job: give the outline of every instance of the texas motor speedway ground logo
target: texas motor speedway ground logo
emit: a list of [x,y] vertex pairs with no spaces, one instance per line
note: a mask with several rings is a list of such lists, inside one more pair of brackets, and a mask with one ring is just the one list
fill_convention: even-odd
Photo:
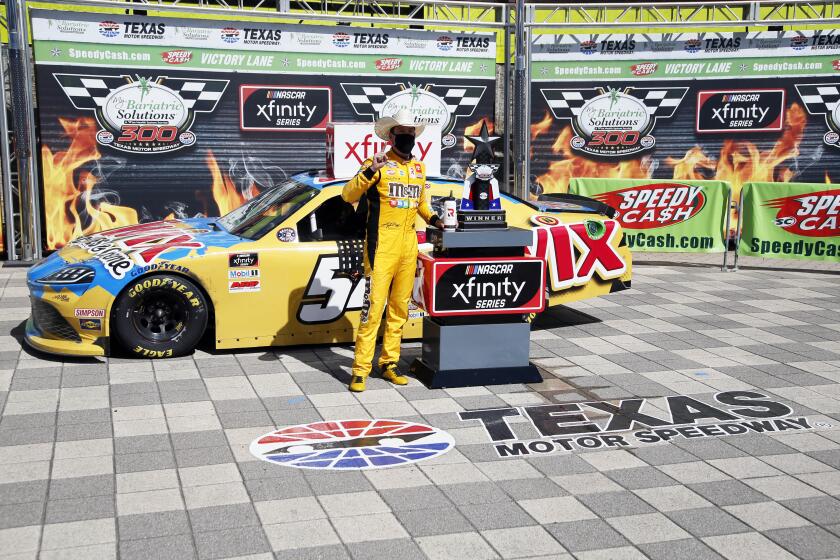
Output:
[[195,144],[197,137],[190,129],[195,120],[195,113],[214,111],[230,81],[226,80],[130,76],[67,74],[58,73],[53,75],[76,109],[93,111],[101,130],[95,135],[98,143],[121,151],[137,153],[153,153],[170,152]]
[[574,89],[544,89],[540,90],[555,118],[559,120],[569,120],[576,134],[569,142],[574,150],[588,154],[607,157],[623,157],[654,148],[655,138],[651,133],[658,119],[672,117],[687,92],[688,87],[652,88],[640,88],[630,87],[623,89],[598,87]]
[[409,464],[439,456],[450,450],[454,445],[454,440],[450,434],[429,426],[407,421],[381,419],[324,421],[285,427],[259,437],[251,443],[250,450],[254,456],[266,461],[297,468],[335,470],[377,469]]

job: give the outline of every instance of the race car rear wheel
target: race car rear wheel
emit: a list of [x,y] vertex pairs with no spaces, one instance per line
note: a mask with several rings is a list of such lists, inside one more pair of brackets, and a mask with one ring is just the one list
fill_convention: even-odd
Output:
[[139,278],[129,285],[119,298],[114,307],[112,327],[117,339],[127,351],[136,356],[146,358],[160,358],[180,356],[190,353],[195,347],[204,333],[208,319],[207,302],[201,290],[192,282],[180,276],[164,275],[156,275]]

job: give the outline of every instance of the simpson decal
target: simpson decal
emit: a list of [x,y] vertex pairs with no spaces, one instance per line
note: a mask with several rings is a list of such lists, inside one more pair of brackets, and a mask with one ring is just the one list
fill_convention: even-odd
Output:
[[427,425],[397,420],[365,419],[325,421],[285,427],[257,438],[250,445],[251,454],[262,460],[294,468],[332,470],[361,470],[385,468],[409,464],[443,455],[455,446],[454,438],[446,432]]
[[94,112],[101,129],[96,136],[96,143],[121,151],[141,154],[171,152],[195,144],[197,137],[190,129],[195,119],[195,113],[214,111],[228,84],[229,80],[204,79],[200,80],[180,78],[172,79],[162,76],[157,78],[125,75],[92,75],[55,73],[54,77],[75,108]]
[[688,87],[656,88],[644,88],[628,87],[623,90],[599,87],[582,89],[544,89],[540,90],[556,119],[570,120],[576,134],[569,141],[571,148],[586,154],[610,157],[621,157],[651,149],[655,144],[655,137],[651,135],[657,119],[672,117],[687,91]]

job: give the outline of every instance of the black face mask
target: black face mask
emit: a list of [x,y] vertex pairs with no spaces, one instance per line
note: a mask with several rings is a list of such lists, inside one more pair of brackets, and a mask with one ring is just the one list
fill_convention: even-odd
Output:
[[395,134],[393,145],[396,150],[402,154],[409,156],[411,153],[415,144],[415,137],[411,134]]

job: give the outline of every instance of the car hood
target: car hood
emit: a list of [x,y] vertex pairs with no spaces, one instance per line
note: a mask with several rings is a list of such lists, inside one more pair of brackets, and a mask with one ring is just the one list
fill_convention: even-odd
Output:
[[[215,225],[217,218],[191,218],[193,219],[157,221],[103,231],[75,239],[63,248],[49,256],[30,269],[27,278],[31,288],[33,284],[43,284],[44,279],[64,268],[73,265],[89,267],[95,271],[95,283],[113,293],[132,278],[164,262],[181,262],[204,255],[209,248],[226,248],[248,240],[229,233]],[[74,291],[83,287],[67,285]]]

